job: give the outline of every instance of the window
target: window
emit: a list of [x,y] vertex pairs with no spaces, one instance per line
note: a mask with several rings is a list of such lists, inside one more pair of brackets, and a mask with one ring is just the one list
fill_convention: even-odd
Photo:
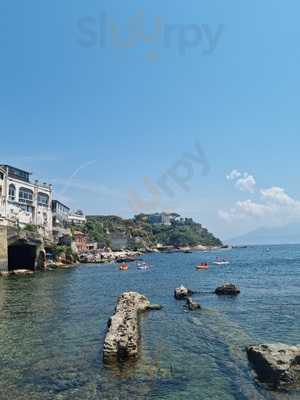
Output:
[[15,201],[16,199],[16,189],[14,185],[12,184],[10,184],[9,187],[9,200],[11,201]]
[[47,206],[48,206],[49,202],[49,196],[47,194],[43,193],[38,193],[38,205]]
[[33,214],[33,208],[31,206],[25,205],[21,205],[20,208],[24,211],[28,213]]
[[33,192],[29,189],[21,187],[19,190],[19,202],[22,203],[29,203],[33,201]]

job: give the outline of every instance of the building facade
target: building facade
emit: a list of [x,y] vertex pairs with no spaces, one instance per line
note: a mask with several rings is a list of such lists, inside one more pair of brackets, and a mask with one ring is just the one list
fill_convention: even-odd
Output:
[[69,221],[70,208],[65,205],[57,200],[53,200],[52,203],[53,224],[53,226],[60,226],[66,228],[68,227]]
[[73,225],[81,225],[86,223],[86,218],[82,211],[79,210],[73,213],[70,213],[68,217],[69,223]]
[[37,181],[31,182],[29,172],[7,165],[0,165],[0,225],[6,225],[13,224],[22,227],[29,225],[35,225],[40,233],[46,236],[52,236],[52,186],[45,183],[40,183]]
[[53,200],[52,203],[52,217],[53,233],[54,239],[59,242],[61,238],[71,235],[71,231],[69,227],[69,220],[70,208],[65,205],[57,200]]
[[88,249],[87,244],[88,244],[88,240],[87,236],[83,233],[79,231],[75,231],[74,234],[75,243],[79,254],[81,254],[87,252]]

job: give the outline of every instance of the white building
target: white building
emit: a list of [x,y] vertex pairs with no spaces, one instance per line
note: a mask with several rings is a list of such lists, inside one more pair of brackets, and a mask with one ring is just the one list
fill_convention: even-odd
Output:
[[40,233],[48,236],[52,236],[52,212],[51,208],[52,198],[52,186],[44,183],[42,184],[37,181],[33,182],[30,181],[30,173],[20,169],[6,165],[0,165],[0,224],[5,225],[12,224],[16,224],[22,227],[29,225],[33,225],[37,226]]
[[52,215],[53,233],[54,239],[58,240],[63,237],[66,236],[71,235],[71,231],[69,227],[69,219],[70,208],[65,205],[57,200],[53,200],[52,203]]
[[86,223],[86,218],[82,211],[79,210],[73,213],[70,213],[68,217],[69,223],[73,225],[81,225]]

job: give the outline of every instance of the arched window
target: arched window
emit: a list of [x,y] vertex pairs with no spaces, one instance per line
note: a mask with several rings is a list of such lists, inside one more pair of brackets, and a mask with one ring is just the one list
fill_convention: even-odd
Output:
[[33,192],[29,189],[21,187],[19,190],[19,202],[24,203],[31,203],[33,200]]
[[49,196],[47,194],[39,192],[38,195],[38,205],[45,206],[47,206],[48,208],[49,202]]
[[12,184],[10,184],[9,187],[9,200],[11,201],[15,201],[16,199],[16,189],[14,185]]

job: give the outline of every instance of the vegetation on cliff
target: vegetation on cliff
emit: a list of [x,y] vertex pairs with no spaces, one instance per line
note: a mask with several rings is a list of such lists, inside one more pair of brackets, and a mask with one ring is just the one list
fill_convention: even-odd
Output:
[[130,219],[125,219],[115,216],[88,216],[86,224],[80,229],[89,236],[92,241],[95,241],[104,246],[111,246],[115,240],[120,240],[128,243],[126,247],[134,250],[140,248],[154,247],[158,244],[165,246],[194,246],[198,245],[213,246],[219,246],[223,243],[200,224],[195,222],[191,218],[179,221],[173,221],[171,225],[155,224],[146,223],[136,218],[134,220]]

